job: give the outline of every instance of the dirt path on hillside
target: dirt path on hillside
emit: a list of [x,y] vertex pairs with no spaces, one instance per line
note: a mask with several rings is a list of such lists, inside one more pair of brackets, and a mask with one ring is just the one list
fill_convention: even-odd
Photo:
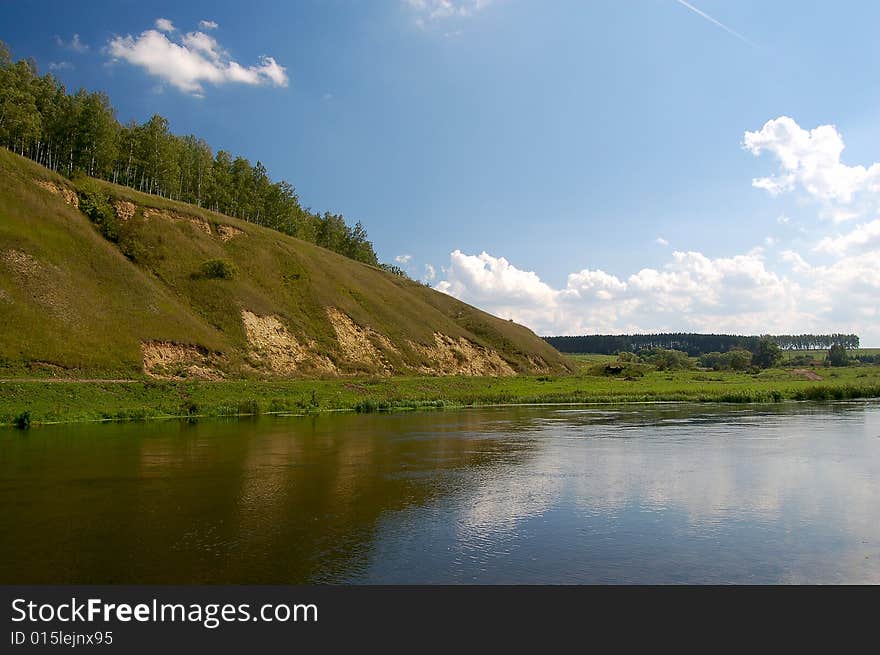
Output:
[[85,383],[132,383],[143,382],[146,380],[130,379],[102,379],[80,378],[11,378],[7,379],[0,379],[0,384],[25,383],[35,383],[39,382],[54,383],[64,383],[68,382]]
[[808,380],[815,381],[820,381],[824,379],[814,372],[806,369],[796,369],[792,370],[792,374],[799,376]]

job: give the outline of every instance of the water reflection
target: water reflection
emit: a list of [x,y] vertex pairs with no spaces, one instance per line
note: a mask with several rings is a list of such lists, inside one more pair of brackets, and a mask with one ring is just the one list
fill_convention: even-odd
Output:
[[659,405],[612,408],[514,408],[413,414],[325,416],[236,422],[169,423],[42,428],[27,434],[0,431],[0,521],[5,528],[0,545],[0,582],[169,583],[434,582],[880,582],[880,405],[848,403],[829,405],[781,405],[756,408]]

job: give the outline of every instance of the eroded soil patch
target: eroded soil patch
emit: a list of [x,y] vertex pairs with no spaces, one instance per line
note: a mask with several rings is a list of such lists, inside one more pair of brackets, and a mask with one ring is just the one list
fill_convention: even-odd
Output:
[[76,208],[79,208],[79,200],[76,192],[70,189],[47,180],[39,179],[34,179],[35,183],[42,188],[56,195],[61,196],[66,203]]
[[354,363],[365,364],[372,368],[380,368],[387,374],[393,373],[393,367],[382,351],[398,352],[387,337],[357,324],[347,315],[335,308],[327,307],[326,313],[335,331],[340,348],[345,358]]
[[141,343],[143,364],[145,373],[151,377],[162,379],[181,379],[192,378],[217,381],[224,377],[222,373],[217,367],[220,357],[197,346],[170,342],[152,341]]
[[276,315],[259,316],[247,310],[242,310],[241,316],[250,350],[250,355],[272,373],[280,375],[289,375],[312,370],[324,373],[336,373],[336,366],[325,356],[315,352],[315,342],[309,342],[305,345],[301,344]]
[[456,339],[436,331],[434,335],[435,344],[427,345],[410,342],[411,347],[419,353],[428,363],[418,367],[421,373],[431,375],[441,375],[491,376],[495,377],[516,375],[514,369],[495,351],[475,344],[462,337]]

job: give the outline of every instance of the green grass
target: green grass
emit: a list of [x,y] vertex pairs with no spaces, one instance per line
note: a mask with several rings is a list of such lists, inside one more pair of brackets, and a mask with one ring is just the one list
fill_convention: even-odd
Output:
[[589,353],[577,353],[566,355],[572,360],[582,365],[589,365],[597,363],[604,363],[618,360],[616,355],[612,355]]
[[589,375],[525,376],[506,378],[449,377],[371,378],[320,380],[195,382],[95,382],[37,381],[0,383],[0,423],[11,424],[26,411],[32,423],[108,420],[141,420],[182,416],[220,417],[269,413],[305,413],[336,410],[375,411],[508,404],[554,403],[610,403],[671,401],[744,403],[792,400],[833,400],[880,397],[880,366],[855,366],[835,369],[816,369],[824,380],[808,381],[785,369],[772,369],[756,375],[726,372],[686,371],[664,372],[652,371],[635,380]]

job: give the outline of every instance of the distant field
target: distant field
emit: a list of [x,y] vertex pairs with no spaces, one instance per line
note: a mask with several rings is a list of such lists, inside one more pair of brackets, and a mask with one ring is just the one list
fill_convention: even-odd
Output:
[[590,353],[580,353],[576,354],[567,354],[565,356],[574,361],[579,368],[583,368],[584,366],[601,362],[607,362],[614,361],[618,358],[614,355],[598,354]]
[[[783,351],[783,363],[801,355],[808,355],[812,356],[814,360],[824,362],[827,356],[827,350],[791,350],[787,351]],[[880,353],[880,348],[860,348],[847,351],[854,357],[858,355],[870,355],[874,356]]]
[[[616,359],[616,356],[612,355],[589,353],[575,353],[566,355],[571,359],[581,364],[589,364],[606,361],[612,361]],[[798,356],[805,355],[810,355],[816,362],[824,362],[827,355],[827,350],[784,350],[783,353],[783,364]],[[880,348],[861,348],[848,351],[851,356],[861,355],[876,355],[880,354]]]

